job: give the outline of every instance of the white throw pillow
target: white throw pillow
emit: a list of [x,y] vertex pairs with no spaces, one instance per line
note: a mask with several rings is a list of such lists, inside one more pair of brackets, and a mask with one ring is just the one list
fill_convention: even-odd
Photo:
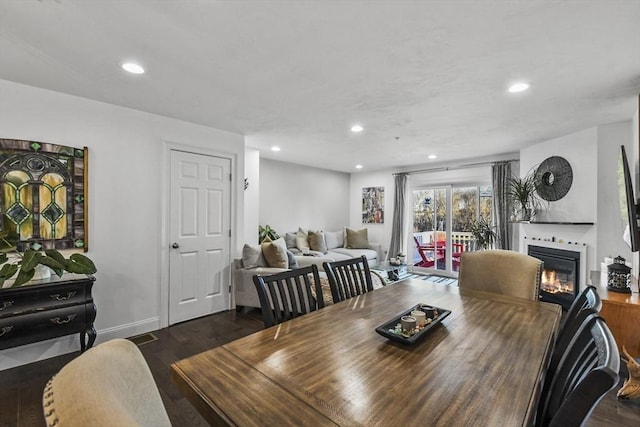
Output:
[[296,240],[296,244],[297,248],[301,250],[310,248],[308,241],[308,236],[307,232],[306,232],[300,228],[299,227],[297,234]]
[[286,245],[288,249],[295,248],[297,248],[297,233],[295,232],[287,232],[284,237],[285,239]]
[[325,232],[325,240],[328,251],[335,248],[344,247],[344,231],[337,231],[335,232]]
[[242,248],[242,259],[243,267],[248,269],[252,268],[261,267],[267,267],[267,263],[262,254],[261,245],[254,246],[246,244]]

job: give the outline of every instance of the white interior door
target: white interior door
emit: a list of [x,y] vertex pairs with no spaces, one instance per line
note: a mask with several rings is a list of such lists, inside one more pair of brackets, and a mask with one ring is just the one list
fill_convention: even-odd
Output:
[[170,219],[169,296],[169,324],[175,323],[229,309],[229,291],[231,186],[230,177],[231,159],[171,150]]

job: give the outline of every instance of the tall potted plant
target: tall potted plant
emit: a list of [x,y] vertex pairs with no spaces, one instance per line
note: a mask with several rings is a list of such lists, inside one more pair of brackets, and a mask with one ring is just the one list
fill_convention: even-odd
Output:
[[494,227],[483,217],[481,217],[477,220],[471,224],[470,231],[474,237],[475,243],[475,250],[484,250],[493,248],[497,240],[497,234]]

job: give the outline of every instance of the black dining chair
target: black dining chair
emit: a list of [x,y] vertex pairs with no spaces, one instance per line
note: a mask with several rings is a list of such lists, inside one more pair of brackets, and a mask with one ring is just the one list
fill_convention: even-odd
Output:
[[584,289],[574,300],[564,317],[561,327],[562,331],[567,325],[573,321],[580,311],[586,308],[592,308],[599,312],[602,307],[602,302],[597,292],[596,288],[592,285],[587,285]]
[[602,302],[594,286],[589,285],[576,297],[565,315],[563,319],[556,339],[556,343],[554,352],[564,351],[572,337],[576,332],[579,326],[586,317],[585,310],[590,310],[598,314],[602,307]]
[[336,303],[373,290],[372,278],[366,256],[362,256],[346,260],[330,262],[324,262],[323,267],[328,279],[331,290],[333,302]]
[[554,375],[545,382],[537,412],[535,425],[539,427],[580,427],[602,397],[618,383],[619,377],[620,359],[616,342],[605,322],[599,315],[591,313],[581,324],[562,357]]
[[316,265],[300,268],[266,276],[254,275],[253,279],[259,298],[263,320],[265,328],[281,323],[324,307],[324,302],[318,269]]
[[574,317],[564,324],[555,342],[550,362],[546,374],[547,377],[552,377],[555,373],[559,365],[562,358],[568,350],[572,341],[580,331],[581,326],[591,318],[599,316],[599,312],[595,308],[587,307],[576,313]]
[[553,376],[561,359],[575,335],[578,331],[582,323],[586,321],[591,316],[598,315],[602,306],[602,302],[594,286],[589,285],[575,298],[566,315],[565,315],[555,342],[554,348],[546,375],[549,377]]

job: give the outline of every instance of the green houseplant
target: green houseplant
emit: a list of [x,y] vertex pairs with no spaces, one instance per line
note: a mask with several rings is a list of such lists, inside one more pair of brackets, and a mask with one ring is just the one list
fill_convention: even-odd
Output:
[[47,267],[61,277],[65,271],[70,273],[85,274],[89,275],[96,273],[97,270],[93,262],[85,255],[78,253],[72,254],[69,258],[65,258],[58,250],[52,249],[41,251],[42,246],[37,243],[33,243],[23,252],[19,252],[16,245],[11,242],[9,234],[5,231],[0,231],[0,287],[2,287],[5,281],[15,277],[14,282],[12,286],[19,286],[27,282],[33,278],[37,267],[40,265]]
[[493,248],[498,238],[495,229],[484,217],[480,217],[480,218],[471,224],[470,231],[474,237],[476,250],[484,250]]
[[261,242],[267,237],[268,237],[272,240],[276,240],[280,237],[276,231],[268,225],[263,226],[259,225],[259,240],[258,238],[259,243],[263,243]]
[[535,170],[533,170],[523,177],[512,177],[509,183],[509,189],[508,193],[513,207],[516,221],[529,221],[534,216],[536,212],[542,205],[542,201],[537,193],[536,188],[537,184]]

